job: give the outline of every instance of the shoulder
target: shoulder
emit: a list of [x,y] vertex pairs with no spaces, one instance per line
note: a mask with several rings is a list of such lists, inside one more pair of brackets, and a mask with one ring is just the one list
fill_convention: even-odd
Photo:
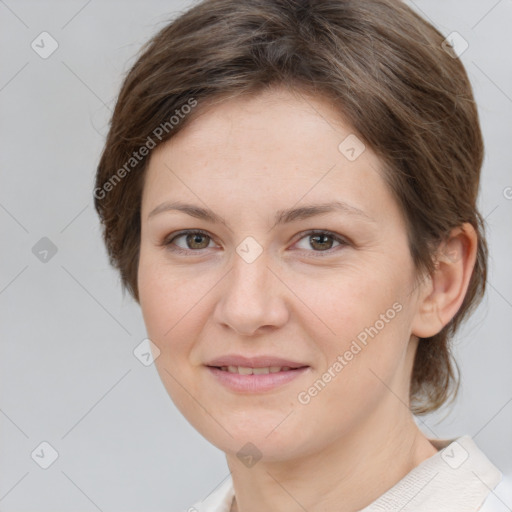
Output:
[[[489,510],[481,508],[483,503],[488,499],[502,478],[501,473],[484,454],[469,436],[463,436],[452,440],[428,439],[439,451],[417,466],[392,488],[361,512],[393,512],[397,510],[404,512],[452,512],[456,510],[494,512],[493,508]],[[499,512],[504,509],[495,509]]]
[[490,494],[481,507],[478,512],[503,512],[512,508],[512,473],[504,476],[501,482]]

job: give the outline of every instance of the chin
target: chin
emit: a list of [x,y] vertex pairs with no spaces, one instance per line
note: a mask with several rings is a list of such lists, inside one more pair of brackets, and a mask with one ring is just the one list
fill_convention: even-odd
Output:
[[192,417],[189,421],[197,431],[211,443],[227,455],[240,458],[247,452],[251,455],[261,457],[262,460],[271,461],[286,460],[297,456],[299,450],[303,456],[302,451],[306,452],[308,443],[317,437],[307,426],[303,421],[298,424],[291,420],[293,413],[287,417],[290,411],[284,414],[280,411],[263,411],[259,414],[247,409],[236,413],[219,415],[222,427],[210,418],[207,423],[196,423]]

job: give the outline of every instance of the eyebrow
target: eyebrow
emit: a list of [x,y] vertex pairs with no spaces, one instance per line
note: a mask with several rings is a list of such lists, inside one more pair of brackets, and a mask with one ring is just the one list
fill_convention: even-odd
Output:
[[[367,221],[374,222],[376,221],[362,210],[356,207],[342,201],[333,201],[326,203],[313,204],[301,207],[277,211],[274,220],[274,224],[272,229],[278,225],[306,219],[311,217],[334,212],[340,212],[347,215],[356,216]],[[168,201],[159,205],[148,214],[148,220],[152,217],[163,212],[174,211],[182,212],[196,218],[216,224],[227,224],[225,220],[211,210],[207,208],[200,207],[196,205],[179,202],[172,202]]]

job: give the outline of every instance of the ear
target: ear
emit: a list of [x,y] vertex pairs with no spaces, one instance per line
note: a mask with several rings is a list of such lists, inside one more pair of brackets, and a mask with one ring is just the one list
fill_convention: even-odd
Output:
[[467,291],[475,263],[477,251],[477,235],[472,225],[465,222],[463,225],[452,230],[447,238],[439,246],[435,256],[435,268],[433,272],[422,284],[420,288],[418,303],[418,308],[414,317],[412,327],[412,334],[422,338],[432,337],[443,329],[455,315],[461,306]]

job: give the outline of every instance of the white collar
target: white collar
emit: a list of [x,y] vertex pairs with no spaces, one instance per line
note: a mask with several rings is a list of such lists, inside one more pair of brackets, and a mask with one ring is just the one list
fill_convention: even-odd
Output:
[[[428,439],[439,450],[436,454],[425,460],[412,470],[389,490],[359,512],[476,512],[490,493],[502,479],[501,473],[487,458],[470,437],[466,435],[456,439],[448,440]],[[204,500],[195,504],[193,510],[200,512],[230,512],[234,491],[231,475],[229,475],[217,489]]]

